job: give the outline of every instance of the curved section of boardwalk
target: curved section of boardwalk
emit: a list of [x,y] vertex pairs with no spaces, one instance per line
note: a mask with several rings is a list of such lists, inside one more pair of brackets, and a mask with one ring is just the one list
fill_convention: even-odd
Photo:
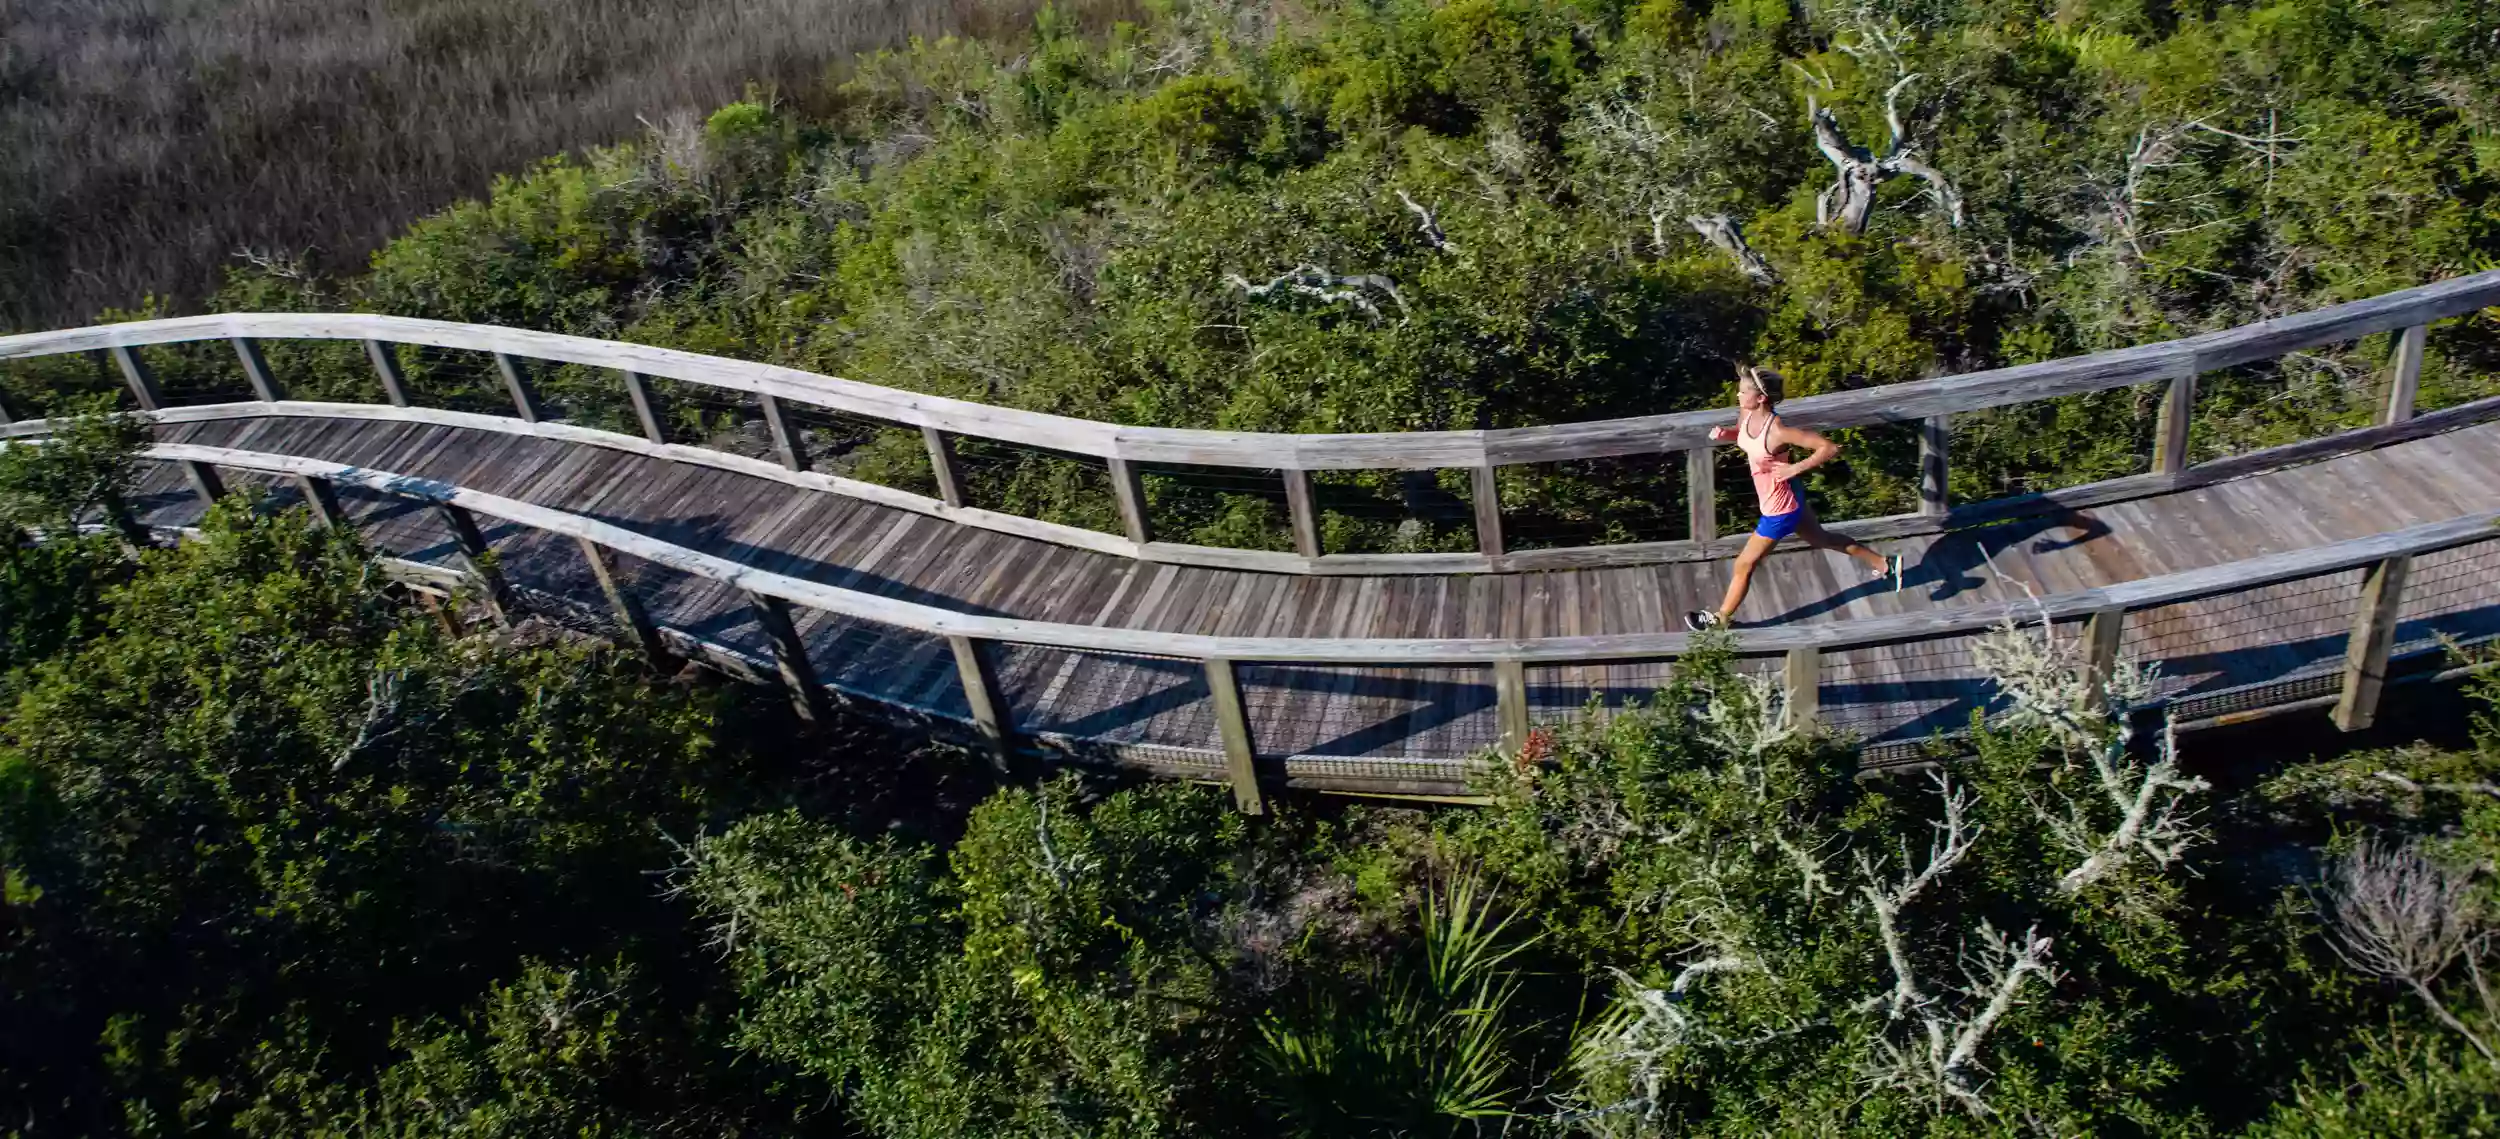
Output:
[[[1236,637],[1537,639],[1664,631],[1679,610],[1711,604],[1724,584],[1723,563],[1693,562],[1490,575],[1309,576],[1160,564],[987,530],[748,474],[510,432],[370,420],[263,414],[156,427],[159,441],[317,459],[419,477],[565,511],[774,573],[956,612],[1085,626]],[[2500,424],[2483,424],[2190,490],[1883,544],[1913,566],[1902,593],[1861,580],[1853,563],[1817,552],[1779,552],[1765,562],[1743,620],[1809,630],[1867,618],[1950,610],[2141,580],[2476,515],[2500,516]],[[1498,742],[1495,678],[1482,666],[1374,667],[1245,662],[1236,666],[1258,753],[1297,782],[1357,789],[1448,794],[1464,789],[1466,760]],[[2355,570],[2129,613],[2125,651],[2162,664],[2181,713],[2202,717],[2334,691],[2361,578]],[[1106,754],[1181,774],[1221,775],[1223,755],[1206,682],[1197,661],[1002,643],[995,659],[1004,711],[1018,735],[1081,754]],[[1883,750],[1962,724],[1990,695],[1970,663],[1967,635],[1824,653],[1819,687],[1822,716]],[[821,678],[840,692],[951,721],[970,715],[944,638],[822,613],[801,613],[799,627]],[[2415,558],[2399,616],[2398,652],[2500,633],[2500,542],[2480,542]],[[623,558],[627,583],[674,638],[760,664],[769,651],[744,599],[728,586]],[[555,610],[599,612],[599,589],[571,541],[509,524],[486,530],[515,585]],[[1558,720],[1649,693],[1666,675],[1664,662],[1527,667],[1527,703],[1534,720]],[[451,560],[450,534],[418,503],[343,489],[356,521],[384,552],[426,563]],[[147,487],[147,522],[181,526],[201,508],[170,467]]]

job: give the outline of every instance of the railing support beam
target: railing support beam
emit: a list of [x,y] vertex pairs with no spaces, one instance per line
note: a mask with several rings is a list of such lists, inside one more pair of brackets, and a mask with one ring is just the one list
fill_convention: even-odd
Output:
[[948,507],[962,508],[966,503],[962,488],[960,472],[951,435],[937,428],[924,426],[921,430],[942,502]]
[[141,409],[145,411],[161,411],[163,404],[162,394],[151,371],[132,347],[113,346],[109,352]]
[[2115,674],[2123,633],[2126,609],[2113,607],[2094,611],[2085,621],[2082,633],[2082,654],[2088,693],[2086,700],[2098,701]]
[[1783,687],[1785,695],[1786,725],[1794,731],[1810,732],[1816,729],[1820,721],[1819,704],[1820,651],[1812,646],[1787,650],[1783,664]]
[[768,393],[758,393],[759,401],[776,455],[787,469],[794,471],[808,470],[808,458],[803,437],[796,424],[789,419],[786,410],[778,398]]
[[386,398],[391,405],[397,407],[411,407],[404,374],[391,344],[375,340],[364,340],[364,347],[384,390]]
[[2393,359],[2394,371],[2387,401],[2379,421],[2385,425],[2412,419],[2426,347],[2427,325],[2416,325],[2404,329],[2398,340]]
[[1688,506],[1688,527],[1690,538],[1697,546],[1705,546],[1717,538],[1716,518],[1715,455],[1712,448],[1705,447],[1686,451]]
[[533,424],[541,421],[542,409],[522,361],[507,353],[497,352],[493,354],[498,371],[502,377],[516,409],[516,413],[522,420]]
[[2333,710],[2333,721],[2339,730],[2350,732],[2368,728],[2373,724],[2377,704],[2385,681],[2411,558],[2399,556],[2378,561],[2367,569],[2356,605],[2339,695]]
[[1141,547],[1151,541],[1151,530],[1146,497],[1139,473],[1129,461],[1116,455],[1107,458],[1108,469],[1125,535],[1132,542]]
[[484,601],[497,624],[508,627],[512,624],[513,603],[508,586],[492,559],[488,545],[472,512],[451,502],[439,502],[435,504],[438,514],[451,532],[459,556],[482,587]]
[[257,398],[263,402],[276,403],[284,398],[283,389],[274,377],[255,339],[248,337],[232,337],[231,342]]
[[2189,431],[2197,382],[2196,372],[2186,371],[2170,380],[2160,409],[2156,427],[2155,449],[2152,466],[2155,473],[2176,474],[2187,467]]
[[212,465],[193,461],[182,461],[180,465],[193,492],[205,504],[212,506],[225,495],[226,489],[221,478]]
[[1531,730],[1525,664],[1523,660],[1512,658],[1497,660],[1494,665],[1497,713],[1501,742],[1504,752],[1515,758],[1523,754]]
[[1937,414],[1922,420],[1919,438],[1920,450],[1920,478],[1919,487],[1920,513],[1932,517],[1944,516],[1948,511],[1948,446],[1950,414]]
[[1224,658],[1208,658],[1202,663],[1226,759],[1226,769],[1237,807],[1243,814],[1256,815],[1264,814],[1264,796],[1258,780],[1254,744],[1233,662]]
[[336,494],[335,484],[331,480],[297,473],[293,478],[301,499],[317,525],[326,530],[341,530],[348,527],[349,521]]
[[676,660],[665,646],[642,604],[617,577],[612,557],[606,549],[588,538],[576,536],[576,541],[595,580],[606,599],[619,628],[655,668],[668,669]]
[[1490,465],[1480,465],[1471,470],[1471,480],[1474,516],[1480,554],[1489,557],[1500,557],[1505,549],[1496,468]]
[[831,709],[820,681],[807,654],[805,644],[795,627],[788,602],[778,597],[749,591],[747,595],[752,612],[766,636],[780,677],[798,717],[809,724],[822,724],[830,718]]
[[986,641],[966,636],[949,636],[947,640],[953,653],[971,721],[994,770],[1003,775],[1011,772],[1013,751],[1012,731],[996,672],[991,649]]
[[1291,529],[1297,553],[1306,558],[1319,558],[1324,554],[1319,515],[1316,506],[1309,470],[1287,468],[1282,472]]
[[616,372],[625,387],[639,424],[646,438],[656,445],[666,445],[669,441],[660,416],[658,406],[649,390],[645,377],[637,372],[621,369]]

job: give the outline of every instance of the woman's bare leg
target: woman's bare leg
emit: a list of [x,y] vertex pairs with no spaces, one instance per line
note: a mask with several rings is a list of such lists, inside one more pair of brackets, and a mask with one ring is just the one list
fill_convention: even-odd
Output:
[[1732,619],[1747,593],[1751,574],[1755,566],[1776,544],[1776,540],[1754,534],[1749,537],[1746,545],[1734,563],[1731,580],[1717,612],[1723,623]]
[[1890,567],[1885,557],[1870,548],[1834,533],[1823,527],[1810,510],[1797,526],[1796,535],[1812,548],[1843,553],[1869,565],[1879,571],[1887,571]]

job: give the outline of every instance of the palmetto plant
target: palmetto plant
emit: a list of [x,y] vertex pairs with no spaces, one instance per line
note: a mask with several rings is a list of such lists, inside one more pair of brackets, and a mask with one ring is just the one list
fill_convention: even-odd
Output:
[[1258,1056],[1280,1105],[1307,1133],[1449,1133],[1467,1122],[1511,1115],[1517,1087],[1509,1045],[1516,1028],[1508,1014],[1520,982],[1511,960],[1536,939],[1510,937],[1511,916],[1496,916],[1492,896],[1472,874],[1436,885],[1420,909],[1421,956],[1369,971],[1351,991],[1319,993],[1288,1014],[1271,1013],[1261,1019]]

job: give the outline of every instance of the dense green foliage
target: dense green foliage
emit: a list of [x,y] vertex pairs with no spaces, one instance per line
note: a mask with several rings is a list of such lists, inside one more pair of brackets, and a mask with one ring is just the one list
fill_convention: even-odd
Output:
[[[2102,0],[1801,5],[1749,0],[1343,2],[1300,8],[1194,3],[1094,38],[1047,14],[1028,44],[936,40],[860,61],[823,116],[747,103],[635,146],[554,162],[417,225],[344,282],[248,276],[219,298],[227,308],[344,307],[586,333],[784,363],[889,385],[1137,424],[1299,431],[1473,428],[1674,410],[1725,402],[1736,359],[1782,366],[1801,395],[2140,343],[2352,299],[2493,265],[2500,239],[2500,28],[2490,6],[2422,0],[2156,4]],[[1967,499],[2141,469],[2151,393],[2123,391],[1957,420],[1953,493]],[[2207,378],[2194,446],[2210,456],[2366,419],[2388,346],[2384,337]],[[1504,499],[1514,546],[1680,535],[1680,480],[1658,462],[1613,462],[1506,469]],[[1323,476],[1332,549],[1468,546],[1461,471],[1440,485],[1367,475]],[[1907,142],[1959,190],[1961,225],[1914,176],[1883,181],[1863,236],[1815,224],[1832,168],[1814,148],[1806,105],[1828,107],[1852,144],[1884,153],[1886,92],[1895,88]],[[1277,491],[1174,472],[1148,478],[1160,530],[1228,546],[1285,543]],[[1116,530],[1101,473],[1058,457],[975,449],[976,498]],[[1911,434],[1890,428],[1851,432],[1849,459],[1814,476],[1831,517],[1903,508],[1915,470]],[[2488,316],[2433,330],[2424,406],[2490,392],[2500,341]],[[817,424],[829,466],[900,485],[928,478],[914,438],[836,419]],[[481,363],[408,353],[428,398],[496,407],[495,378]],[[610,379],[590,373],[549,378],[573,414],[630,424]],[[1725,214],[1780,280],[1757,284],[1685,220]],[[328,367],[288,361],[303,390],[371,388],[350,345]]]

